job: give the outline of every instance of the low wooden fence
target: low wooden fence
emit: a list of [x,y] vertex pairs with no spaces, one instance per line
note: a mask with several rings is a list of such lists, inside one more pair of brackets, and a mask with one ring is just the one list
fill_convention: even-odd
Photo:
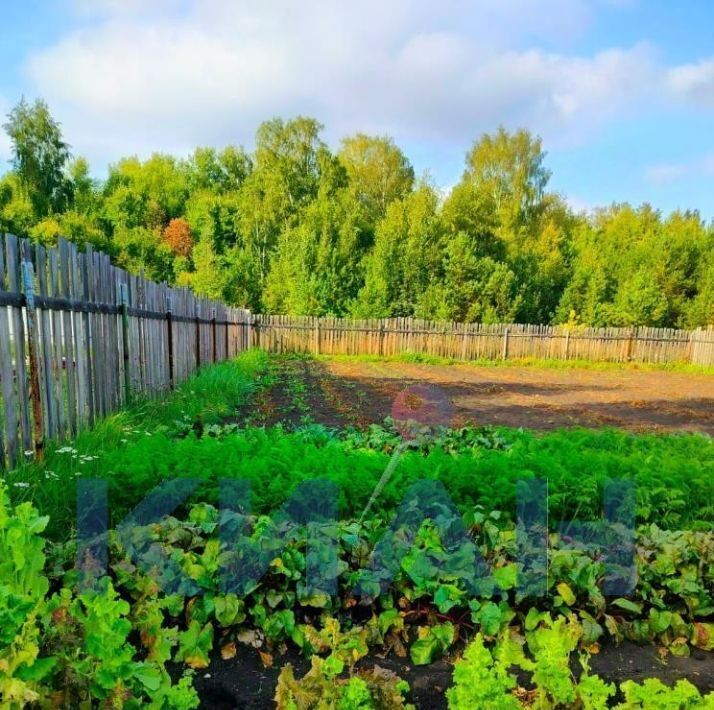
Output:
[[41,456],[45,441],[67,438],[127,403],[135,395],[168,391],[205,363],[221,361],[253,346],[276,352],[292,351],[319,354],[392,355],[409,352],[467,360],[485,359],[544,358],[714,365],[714,328],[692,331],[649,328],[619,329],[570,328],[563,326],[440,323],[409,318],[355,320],[332,318],[252,315],[249,311],[198,297],[186,289],[155,283],[112,266],[108,256],[87,246],[85,253],[64,239],[52,250],[6,234],[0,237],[0,468],[12,467],[34,456]]
[[466,360],[536,358],[653,363],[691,363],[706,366],[714,366],[714,328],[691,331],[661,328],[593,328],[540,325],[507,324],[447,323],[405,318],[354,320],[331,318],[256,315],[253,319],[255,345],[270,351],[291,351],[332,355],[369,355],[388,356],[408,352]]
[[57,247],[50,250],[6,234],[0,241],[0,466],[12,467],[34,455],[41,455],[46,439],[58,440],[76,434],[79,430],[124,405],[135,394],[167,391],[203,364],[232,357],[251,345],[250,312],[194,296],[189,290],[155,283],[112,266],[107,255],[93,251],[89,244],[82,254],[73,243],[61,239]]

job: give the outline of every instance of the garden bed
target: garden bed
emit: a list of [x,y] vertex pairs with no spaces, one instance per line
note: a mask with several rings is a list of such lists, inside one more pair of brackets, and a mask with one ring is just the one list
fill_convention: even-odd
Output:
[[[393,422],[371,423],[370,408],[386,402],[358,383],[345,382],[314,360],[249,353],[235,363],[207,368],[167,399],[141,404],[48,453],[46,461],[10,473],[0,495],[0,581],[0,691],[20,703],[74,706],[84,702],[118,707],[233,708],[301,708],[437,708],[588,707],[657,708],[681,700],[685,707],[706,707],[698,694],[714,692],[714,494],[714,442],[704,434],[636,434],[615,430],[576,429],[539,433],[494,427],[428,428],[402,444],[402,430]],[[635,483],[634,588],[606,594],[605,579],[631,573],[619,563],[608,562],[601,547],[578,547],[556,520],[603,518],[603,495],[612,477]],[[522,560],[541,553],[521,544],[516,492],[520,480],[547,479],[550,497],[548,570],[537,591],[522,584]],[[107,480],[111,532],[90,538],[76,570],[75,485],[85,479]],[[155,487],[185,476],[196,480],[197,489],[167,517],[135,525],[128,538],[117,525]],[[357,522],[384,470],[396,455],[397,467],[363,521]],[[248,481],[249,497],[225,499],[225,481]],[[84,593],[77,593],[78,570],[97,583]],[[314,534],[325,534],[335,547],[307,544]],[[101,545],[108,541],[106,577],[101,575]],[[319,492],[317,498],[296,499],[305,486]],[[311,586],[315,569],[329,590]],[[326,516],[313,524],[301,518],[322,511]],[[221,537],[224,529],[240,530],[236,537]],[[255,578],[243,579],[244,569],[256,569]],[[623,534],[615,524],[606,535]]]

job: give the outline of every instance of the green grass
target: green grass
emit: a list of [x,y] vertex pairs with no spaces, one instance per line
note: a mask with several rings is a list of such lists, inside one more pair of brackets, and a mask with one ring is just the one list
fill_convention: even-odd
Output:
[[159,441],[166,431],[186,430],[198,422],[202,426],[219,422],[231,416],[237,408],[248,403],[260,376],[267,366],[270,357],[260,350],[249,350],[234,360],[203,368],[183,383],[172,393],[135,402],[129,407],[100,421],[93,427],[80,433],[72,442],[52,442],[47,449],[42,463],[28,463],[10,472],[7,477],[14,503],[30,498],[38,508],[51,516],[50,534],[71,535],[74,516],[74,492],[76,479],[81,476],[112,478],[117,485],[130,485],[131,471],[126,471],[126,480],[120,472],[107,469],[105,462],[112,453],[134,448],[136,442],[156,436]]
[[687,363],[654,363],[593,361],[573,359],[568,360],[537,358],[489,359],[485,358],[465,361],[460,359],[435,356],[412,352],[406,352],[399,354],[386,356],[368,355],[323,355],[315,356],[317,360],[325,362],[331,361],[346,362],[397,362],[434,365],[452,365],[457,364],[478,367],[522,367],[569,370],[574,369],[585,369],[597,371],[626,371],[669,372],[714,375],[714,367],[695,365]]

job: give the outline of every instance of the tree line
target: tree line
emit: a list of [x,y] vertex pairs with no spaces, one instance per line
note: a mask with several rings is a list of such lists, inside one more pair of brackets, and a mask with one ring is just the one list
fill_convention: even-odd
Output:
[[252,153],[242,147],[198,148],[186,159],[158,153],[143,161],[129,156],[110,166],[106,180],[93,179],[86,160],[74,157],[46,103],[21,101],[8,115],[4,127],[12,143],[11,169],[0,178],[0,229],[52,246],[61,235],[81,244],[88,242],[111,255],[117,265],[155,280],[191,287],[196,293],[266,313],[368,317],[406,316],[472,322],[580,323],[593,326],[641,325],[692,328],[714,323],[714,229],[694,209],[664,215],[649,205],[614,204],[588,213],[575,213],[559,194],[548,189],[550,174],[540,139],[523,129],[512,133],[502,128],[480,137],[466,155],[464,172],[459,182],[444,196],[426,177],[417,177],[409,160],[391,138],[360,133],[343,139],[336,153],[321,138],[322,125],[312,118],[272,119],[259,126]]

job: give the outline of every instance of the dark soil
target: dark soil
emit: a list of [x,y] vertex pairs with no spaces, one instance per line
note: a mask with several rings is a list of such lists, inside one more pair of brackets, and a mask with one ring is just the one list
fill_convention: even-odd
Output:
[[625,370],[609,371],[503,367],[479,367],[468,365],[427,365],[397,362],[357,362],[333,361],[325,363],[311,363],[310,367],[323,372],[322,378],[339,382],[338,391],[362,392],[362,396],[353,396],[351,401],[355,418],[362,422],[378,422],[391,413],[392,404],[397,394],[410,385],[428,383],[442,389],[454,405],[455,412],[450,425],[496,425],[544,430],[577,426],[593,427],[610,426],[639,431],[696,431],[714,435],[714,376],[685,373]]
[[[243,409],[234,420],[269,426],[281,422],[290,428],[312,421],[331,427],[355,426],[363,428],[390,415],[395,398],[407,387],[426,383],[441,390],[453,404],[453,415],[444,425],[496,425],[544,430],[577,426],[593,427],[612,426],[640,432],[695,431],[714,435],[714,376],[671,372],[570,370],[505,367],[479,367],[468,365],[428,365],[398,362],[317,361],[292,356],[277,356],[274,360],[275,384],[259,392],[257,398]],[[296,399],[295,382],[302,384],[303,391]]]
[[[214,657],[209,668],[197,672],[194,682],[202,701],[202,707],[213,710],[240,710],[274,708],[274,693],[281,666],[291,663],[298,678],[309,670],[309,662],[292,649],[276,658],[273,666],[265,668],[257,651],[249,647],[239,645],[236,657],[226,662],[218,656]],[[654,646],[641,647],[625,641],[621,646],[604,646],[600,653],[591,657],[591,670],[610,682],[620,683],[629,679],[639,682],[648,677],[657,677],[669,686],[681,679],[688,679],[704,693],[714,691],[714,654],[694,649],[690,658],[669,657],[665,662],[661,660]],[[452,670],[453,658],[440,660],[428,666],[413,666],[408,659],[401,659],[392,654],[384,659],[373,655],[361,660],[357,667],[371,667],[376,665],[394,672],[409,682],[411,690],[409,698],[420,710],[440,710],[447,707],[445,692],[452,683]]]
[[666,660],[662,660],[654,646],[638,646],[630,642],[624,642],[619,646],[604,646],[601,652],[590,657],[591,672],[599,675],[611,682],[629,680],[641,682],[646,678],[656,677],[666,684],[671,685],[682,679],[687,679],[704,693],[714,692],[714,653],[692,648],[690,657],[668,656]]
[[233,420],[242,423],[250,423],[256,425],[273,426],[280,423],[289,428],[293,428],[306,423],[307,419],[337,428],[356,423],[350,420],[350,412],[346,410],[341,411],[325,387],[327,376],[324,368],[309,360],[287,356],[275,356],[272,363],[271,378],[272,384],[260,390],[254,400],[243,406]]

